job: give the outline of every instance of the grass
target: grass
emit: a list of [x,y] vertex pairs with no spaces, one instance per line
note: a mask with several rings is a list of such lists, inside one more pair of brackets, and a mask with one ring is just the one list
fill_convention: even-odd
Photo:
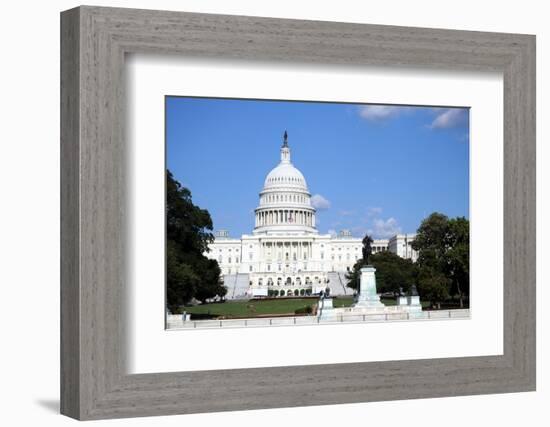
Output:
[[227,318],[254,317],[273,315],[294,315],[295,311],[300,309],[304,309],[308,306],[312,307],[317,304],[317,298],[292,298],[290,299],[271,299],[261,300],[231,301],[219,303],[204,304],[185,308],[186,312],[197,317],[223,317]]
[[[297,310],[303,310],[310,306],[314,312],[314,306],[319,302],[317,298],[280,298],[276,299],[255,300],[237,301],[229,301],[222,303],[213,303],[187,307],[184,309],[187,313],[191,314],[193,319],[218,318],[249,318],[267,316],[294,315]],[[334,297],[333,304],[335,308],[344,307],[350,307],[353,303],[353,297],[349,296],[343,297]],[[382,299],[381,301],[388,306],[397,304],[394,299]],[[423,306],[429,305],[429,303],[422,302]]]

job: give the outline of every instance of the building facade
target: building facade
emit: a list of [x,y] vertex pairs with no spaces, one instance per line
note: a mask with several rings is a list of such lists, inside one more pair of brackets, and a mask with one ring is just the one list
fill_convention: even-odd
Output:
[[[269,290],[276,290],[279,296],[292,296],[316,293],[329,287],[333,295],[352,293],[346,286],[345,275],[362,256],[362,238],[353,237],[348,230],[342,230],[338,235],[320,234],[316,227],[316,209],[312,206],[310,193],[304,175],[291,163],[291,153],[286,132],[280,154],[280,163],[267,174],[259,198],[259,203],[255,211],[255,227],[251,234],[243,235],[239,238],[232,238],[226,230],[215,232],[215,241],[209,245],[210,251],[205,254],[209,258],[216,259],[222,271],[224,283],[228,288],[227,298],[231,299],[255,296],[267,296]],[[417,253],[410,247],[415,234],[400,234],[388,239],[377,239],[372,243],[373,252],[390,251],[416,262]]]

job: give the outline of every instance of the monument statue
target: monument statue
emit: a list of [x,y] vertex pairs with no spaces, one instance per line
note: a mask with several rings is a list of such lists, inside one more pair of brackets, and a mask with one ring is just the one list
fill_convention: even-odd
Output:
[[371,244],[373,243],[373,239],[367,234],[363,239],[362,242],[363,246],[362,251],[363,261],[365,265],[369,265],[369,259],[372,254],[372,248]]

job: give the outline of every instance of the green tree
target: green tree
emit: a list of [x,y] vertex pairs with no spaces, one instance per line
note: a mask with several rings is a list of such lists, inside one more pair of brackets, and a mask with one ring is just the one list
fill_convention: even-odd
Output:
[[194,298],[204,302],[208,299],[217,296],[223,297],[228,290],[220,282],[220,271],[217,261],[208,259],[203,254],[208,251],[208,244],[212,242],[214,238],[211,232],[213,227],[209,212],[193,204],[190,191],[175,180],[171,172],[167,170],[166,179],[166,221],[167,253],[166,260],[167,282],[167,308],[173,312]]
[[[388,251],[383,251],[370,256],[370,263],[376,270],[376,274],[377,292],[381,293],[388,292],[398,292],[401,286],[404,291],[408,291],[411,285],[415,283],[416,275],[416,268],[414,264],[411,260],[402,258],[396,254]],[[352,271],[346,275],[348,282],[347,286],[356,290],[360,287],[360,270],[365,265],[364,261],[361,259],[356,262]]]
[[450,289],[450,282],[445,274],[446,270],[446,260],[445,256],[448,246],[448,238],[449,220],[447,216],[438,212],[434,212],[430,216],[423,220],[417,231],[416,237],[412,244],[412,248],[418,252],[418,274],[417,278],[418,292],[422,299],[430,301],[432,305],[437,305],[439,308],[441,302],[448,297]]
[[459,295],[461,307],[463,305],[463,297],[469,295],[469,221],[463,217],[451,219],[440,213],[434,212],[422,222],[417,232],[416,238],[412,244],[413,249],[417,250],[419,255],[417,260],[418,270],[417,282],[419,294],[423,297],[439,307],[442,301],[452,295]]
[[432,305],[436,305],[440,309],[440,303],[449,297],[449,289],[450,281],[443,273],[428,266],[420,266],[419,268],[417,281],[419,294],[423,300],[427,300],[431,302]]
[[443,258],[447,249],[448,239],[448,217],[440,213],[434,212],[429,217],[422,221],[412,245],[413,249],[417,250],[419,254],[417,262],[421,265],[429,264],[433,266],[437,263],[440,271],[444,261]]
[[469,221],[463,217],[459,217],[449,220],[448,244],[448,248],[445,255],[446,263],[446,271],[451,282],[451,294],[459,296],[461,309],[464,305],[464,297],[469,295],[469,290],[470,286],[469,279]]

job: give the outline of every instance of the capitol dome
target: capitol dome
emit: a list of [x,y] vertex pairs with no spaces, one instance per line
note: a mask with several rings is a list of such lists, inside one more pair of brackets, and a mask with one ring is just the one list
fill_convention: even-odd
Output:
[[302,173],[289,162],[287,163],[282,162],[270,171],[265,180],[264,185],[264,190],[271,189],[278,187],[296,187],[296,189],[301,189],[307,191],[307,183]]
[[255,224],[255,232],[259,233],[275,231],[292,231],[317,232],[315,225],[315,209],[311,204],[311,198],[304,175],[291,163],[290,150],[288,143],[288,136],[285,130],[283,145],[281,149],[280,163],[267,174],[263,188],[260,194],[260,203],[255,212],[256,219]]

